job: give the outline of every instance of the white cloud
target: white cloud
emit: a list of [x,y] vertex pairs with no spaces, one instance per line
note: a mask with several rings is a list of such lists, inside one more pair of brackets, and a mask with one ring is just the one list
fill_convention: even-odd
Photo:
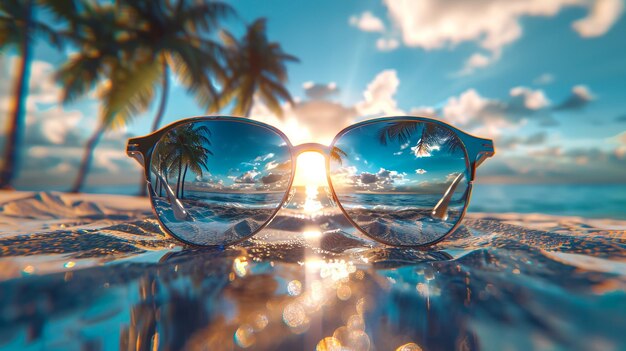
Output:
[[450,123],[467,129],[471,132],[487,137],[493,137],[502,134],[505,129],[513,128],[523,122],[516,118],[510,113],[506,113],[509,107],[506,103],[496,100],[486,98],[482,96],[474,89],[468,89],[457,97],[450,97],[443,108],[442,113],[445,120]]
[[437,113],[435,108],[428,106],[418,106],[420,107],[415,107],[410,110],[410,115],[413,115],[423,117],[435,117]]
[[268,154],[257,156],[254,160],[254,162],[263,162],[274,157],[276,155],[273,153],[268,153]]
[[572,88],[572,93],[577,96],[583,100],[585,100],[589,101],[594,99],[594,97],[588,87],[584,85],[577,85]]
[[414,146],[410,148],[410,149],[416,158],[430,157],[431,155],[430,151],[436,150],[440,150],[440,147],[436,145],[427,147],[421,147],[421,148],[417,145]]
[[453,97],[449,98],[447,103],[443,109],[443,115],[446,119],[448,121],[454,124],[459,124],[463,125],[468,123],[471,119],[475,119],[484,109],[490,102],[484,98],[474,89],[468,89],[458,97]]
[[252,184],[256,183],[255,177],[259,175],[261,173],[255,170],[249,170],[237,177],[232,180],[236,183],[245,184]]
[[[52,78],[54,71],[54,67],[48,62],[37,60],[33,60],[30,65],[30,75],[28,85],[28,93],[26,103],[26,108],[27,112],[33,112],[38,109],[40,104],[53,104],[59,102],[61,92],[61,88],[56,84]],[[18,60],[16,56],[12,56],[0,55],[0,76],[4,77],[0,81],[0,115],[4,115],[9,112],[8,107],[12,105],[14,91],[13,88],[15,69]]]
[[421,175],[427,173],[427,171],[423,169],[416,169],[415,172],[416,174],[420,174]]
[[[255,101],[251,114],[252,118],[272,125],[282,130],[289,138],[293,145],[309,142],[318,142],[324,144],[329,144],[337,133],[345,127],[352,124],[363,116],[384,115],[394,115],[405,114],[402,110],[398,108],[395,94],[400,83],[399,79],[395,70],[384,70],[374,77],[363,92],[363,99],[352,106],[346,106],[326,99],[331,97],[326,93],[312,97],[304,101],[297,102],[292,106],[285,104],[283,108],[284,115],[282,119],[277,117],[259,101]],[[317,84],[313,82],[308,82],[303,85],[305,89],[311,89],[324,88],[325,92],[338,91],[338,87],[334,83],[326,84]],[[431,108],[423,107],[424,111],[433,112]]]
[[471,73],[474,69],[487,66],[499,58],[502,48],[520,38],[523,32],[520,22],[523,17],[534,16],[554,16],[564,8],[573,6],[586,8],[589,12],[588,16],[574,23],[573,27],[583,37],[599,36],[607,32],[618,19],[624,8],[621,0],[480,0],[473,1],[459,0],[444,1],[433,0],[384,0],[394,25],[400,30],[403,43],[408,46],[419,47],[429,50],[454,46],[463,42],[475,42],[482,48],[492,53],[490,57],[480,54],[474,54],[468,59],[462,72],[466,74]]
[[595,97],[587,86],[583,85],[577,85],[572,88],[570,96],[556,107],[555,106],[555,110],[578,110],[583,108],[596,98]]
[[534,90],[524,87],[515,87],[510,90],[510,95],[513,97],[519,97],[523,98],[524,106],[531,110],[536,110],[544,108],[550,104],[550,102],[547,98],[542,90]]
[[[46,61],[35,60],[31,63],[25,116],[25,132],[24,143],[30,145],[69,144],[75,146],[83,139],[76,129],[79,122],[83,117],[82,112],[75,110],[67,110],[59,105],[50,107],[50,105],[59,103],[62,88],[53,81],[54,66]],[[0,75],[8,79],[0,79],[0,128],[4,128],[9,112],[9,108],[12,104],[13,94],[14,68],[18,58],[0,55]]]
[[402,114],[402,111],[397,107],[397,103],[394,97],[400,83],[400,81],[395,70],[389,69],[383,71],[377,75],[371,83],[367,87],[363,94],[364,100],[356,105],[357,111],[362,115],[366,115],[383,114],[387,115]]
[[466,61],[463,68],[459,73],[459,75],[467,75],[473,73],[476,69],[485,67],[500,58],[500,51],[498,51],[493,53],[489,56],[479,53],[475,53],[470,56]]
[[309,81],[304,83],[303,86],[306,95],[308,99],[315,100],[323,100],[331,98],[339,92],[339,90],[335,82],[333,82],[326,84],[317,84],[313,82]]
[[277,117],[259,101],[254,104],[251,114],[252,118],[272,125],[280,129],[286,134],[293,145],[309,142],[317,142],[325,144],[329,144],[337,133],[344,127],[353,123],[357,115],[354,109],[334,102],[323,100],[312,100],[295,103],[294,106],[284,105],[283,108],[284,115],[282,119]]
[[544,73],[542,74],[533,80],[533,82],[534,84],[543,85],[549,84],[553,82],[554,82],[555,79],[553,75],[548,73]]
[[622,0],[596,0],[591,7],[591,10],[588,16],[573,23],[572,27],[583,37],[597,37],[606,33],[619,18],[625,8]]
[[370,32],[380,32],[384,31],[385,27],[381,19],[375,16],[371,12],[367,11],[358,16],[350,16],[349,22],[351,25],[356,27],[363,31]]
[[[81,126],[95,126],[95,116],[87,118],[85,114],[89,111],[84,109],[69,110],[60,104],[61,87],[53,80],[54,67],[51,63],[35,59],[31,64],[25,119],[24,143],[23,148],[26,156],[22,161],[22,166],[15,184],[19,188],[33,189],[54,186],[69,188],[84,152],[84,144],[92,131],[81,130]],[[124,151],[127,135],[119,132],[105,134],[95,152],[88,180],[89,184],[127,184],[137,182],[140,177],[128,177],[129,171],[139,169],[138,165],[126,156]],[[0,80],[0,133],[5,125],[10,106],[13,100],[13,87],[16,57],[0,55],[0,76],[7,78]]]
[[411,147],[411,151],[415,156],[417,158],[430,157],[431,155],[427,148],[421,147],[421,148],[416,145],[416,146]]
[[486,56],[479,53],[476,53],[471,56],[470,57],[467,62],[468,67],[473,68],[478,68],[486,66],[490,63],[490,58]]
[[380,167],[377,173],[363,172],[357,174],[357,169],[353,166],[350,167],[343,167],[333,171],[334,182],[341,185],[351,187],[357,190],[390,190],[406,182],[407,180],[407,173],[403,173],[393,170],[388,170]]
[[379,38],[376,42],[376,46],[378,50],[383,51],[390,51],[394,50],[399,47],[400,43],[397,39],[393,38]]

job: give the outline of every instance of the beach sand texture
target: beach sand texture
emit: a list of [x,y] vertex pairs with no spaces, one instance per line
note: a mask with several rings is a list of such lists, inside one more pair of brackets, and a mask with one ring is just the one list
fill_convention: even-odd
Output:
[[269,226],[249,240],[224,250],[187,248],[162,233],[146,199],[122,196],[3,192],[0,196],[0,349],[153,349],[227,350],[243,348],[258,349],[313,349],[320,345],[340,345],[349,350],[393,350],[403,346],[432,350],[462,349],[467,350],[626,350],[623,328],[626,324],[626,221],[560,217],[535,214],[468,214],[463,225],[454,234],[427,251],[384,247],[355,231],[337,209],[326,209],[312,218],[294,210],[283,209]]

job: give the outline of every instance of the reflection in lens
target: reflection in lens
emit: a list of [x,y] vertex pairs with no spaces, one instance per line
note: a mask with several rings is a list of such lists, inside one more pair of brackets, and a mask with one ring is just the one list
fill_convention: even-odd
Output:
[[225,245],[239,241],[253,234],[272,217],[279,207],[288,189],[292,174],[291,157],[288,142],[280,135],[271,129],[244,121],[240,122],[225,120],[192,121],[176,127],[163,135],[155,147],[151,159],[151,199],[162,224],[179,239],[198,245]]
[[340,204],[351,220],[365,232],[376,239],[391,245],[419,246],[437,241],[450,232],[462,216],[467,201],[468,191],[469,168],[464,147],[459,138],[448,128],[435,123],[406,120],[402,121],[373,122],[351,129],[340,135],[333,145],[333,150],[339,150],[330,160],[331,182]]

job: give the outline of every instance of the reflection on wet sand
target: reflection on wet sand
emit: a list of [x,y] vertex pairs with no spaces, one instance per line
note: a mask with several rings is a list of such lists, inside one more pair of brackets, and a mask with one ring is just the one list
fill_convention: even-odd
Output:
[[[595,223],[555,217],[533,217],[532,226],[525,224],[524,216],[494,215],[471,215],[460,229],[430,251],[384,247],[362,237],[337,212],[306,218],[288,210],[252,239],[225,250],[182,248],[163,236],[149,213],[124,217],[91,204],[88,209],[108,216],[58,221],[58,227],[38,229],[36,234],[0,233],[2,251],[0,285],[0,348],[26,350],[57,349],[109,350],[301,350],[572,350],[625,349],[622,327],[626,324],[626,281],[624,273],[624,230],[608,230]],[[26,200],[30,206],[46,196]],[[17,217],[0,217],[6,223]]]
[[[376,305],[377,297],[390,289],[390,280],[380,276],[362,263],[371,259],[375,262],[388,255],[384,249],[376,249],[365,253],[359,264],[349,260],[312,258],[304,247],[304,253],[287,258],[297,263],[268,262],[245,250],[228,252],[230,265],[222,264],[220,269],[215,266],[215,252],[182,252],[169,255],[161,262],[164,266],[148,279],[142,278],[139,285],[140,301],[132,307],[131,324],[121,332],[120,343],[124,348],[143,349],[229,350],[235,348],[268,349],[367,350],[371,348],[372,337],[379,337],[379,332],[367,323],[373,323],[372,316],[387,318]],[[384,345],[399,349],[404,343],[398,343],[392,330],[385,330]],[[423,262],[451,258],[443,253],[422,253]],[[171,270],[173,264],[180,277],[175,279],[161,270]]]

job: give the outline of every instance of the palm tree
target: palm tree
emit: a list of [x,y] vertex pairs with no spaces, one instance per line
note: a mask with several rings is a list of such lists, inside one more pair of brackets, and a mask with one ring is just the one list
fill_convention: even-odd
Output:
[[211,133],[207,126],[199,126],[194,128],[194,124],[188,124],[170,131],[166,136],[159,144],[156,151],[163,154],[157,155],[162,161],[157,165],[159,174],[164,175],[176,176],[177,180],[176,185],[176,196],[181,199],[184,198],[184,183],[187,172],[190,168],[197,176],[203,177],[203,169],[208,170],[208,155],[213,155],[212,151],[206,147],[211,145],[210,139]]
[[333,146],[330,152],[330,155],[331,159],[337,162],[341,165],[343,164],[343,157],[347,157],[347,153],[339,147]]
[[20,54],[20,58],[17,65],[15,80],[13,84],[14,98],[8,122],[7,137],[5,144],[2,168],[0,172],[0,188],[10,188],[18,166],[18,151],[20,147],[24,126],[24,119],[29,79],[32,43],[35,36],[44,35],[50,43],[57,47],[61,46],[61,36],[53,29],[35,18],[34,13],[35,2],[31,0],[2,0],[0,4],[0,48],[15,47]]
[[[220,19],[234,15],[234,10],[230,5],[217,1],[191,2],[183,0],[173,1],[144,1],[128,1],[128,5],[134,23],[142,24],[132,28],[137,46],[150,52],[161,68],[161,73],[157,79],[161,85],[161,95],[157,111],[154,117],[151,130],[156,131],[159,127],[166,108],[169,85],[169,71],[173,71],[188,91],[193,93],[200,105],[206,108],[216,100],[218,94],[210,77],[213,76],[220,80],[225,79],[225,73],[220,60],[223,56],[223,48],[215,41],[206,38],[200,35],[209,32],[218,25]],[[140,195],[145,195],[144,179],[141,177]]]
[[284,85],[287,80],[286,62],[299,62],[297,58],[284,52],[278,43],[269,41],[266,34],[266,20],[261,18],[249,25],[245,34],[239,43],[233,35],[225,31],[221,31],[221,37],[226,47],[227,63],[229,70],[228,77],[222,81],[222,91],[219,104],[211,106],[210,111],[214,112],[236,100],[232,114],[248,117],[251,111],[255,95],[258,95],[265,105],[277,116],[282,116],[281,100],[293,103],[292,98]]
[[82,2],[80,11],[72,12],[60,7],[52,7],[53,12],[69,21],[72,34],[71,40],[79,48],[59,70],[56,75],[57,80],[63,85],[62,101],[67,104],[86,94],[99,84],[96,94],[102,101],[97,129],[87,141],[78,174],[71,191],[79,192],[83,185],[92,160],[94,149],[106,130],[124,125],[137,113],[146,109],[154,94],[151,84],[159,72],[159,64],[151,60],[148,53],[136,51],[128,29],[129,18],[126,13],[117,11],[115,6],[108,4],[103,5],[97,2]]
[[[167,163],[167,155],[172,152],[172,144],[165,141],[168,139],[165,139],[156,145],[152,155],[151,165],[153,173],[157,175],[155,180],[154,187],[158,196],[163,196],[162,193],[164,185],[162,179],[166,181],[167,174],[169,174],[169,166]],[[169,136],[168,134],[166,138]]]
[[94,149],[106,130],[124,125],[139,113],[147,110],[154,99],[156,89],[160,84],[162,91],[161,99],[152,129],[157,129],[165,109],[170,68],[178,75],[182,83],[206,106],[218,97],[209,75],[214,72],[217,77],[224,74],[218,63],[220,58],[220,46],[202,36],[222,17],[232,12],[230,7],[222,3],[205,1],[199,3],[180,0],[175,4],[165,0],[154,1],[140,0],[111,4],[92,2],[82,4],[80,14],[72,17],[61,11],[56,11],[71,22],[74,42],[80,50],[58,71],[57,78],[64,86],[63,102],[70,102],[92,90],[99,83],[97,95],[103,102],[98,126],[86,145],[80,169],[71,191],[78,192],[82,187],[90,166]]
[[445,148],[450,154],[463,147],[462,143],[459,138],[454,135],[449,129],[440,127],[434,123],[430,123],[410,121],[395,122],[387,123],[378,131],[378,136],[380,144],[386,146],[388,141],[395,140],[403,144],[411,141],[411,137],[416,133],[420,132],[420,137],[416,145],[416,154],[420,155],[427,154],[430,150],[431,146],[438,145]]
[[172,1],[166,0],[152,1],[145,0],[141,1],[128,1],[127,5],[134,25],[130,29],[135,39],[134,42],[138,49],[149,52],[154,60],[159,62],[161,72],[157,79],[161,84],[161,96],[157,112],[153,120],[152,131],[157,130],[163,117],[167,101],[167,96],[169,85],[169,71],[172,70],[187,89],[194,94],[201,106],[209,107],[217,98],[218,94],[210,77],[221,80],[225,79],[225,72],[220,61],[223,55],[223,49],[220,44],[203,36],[218,26],[221,19],[235,15],[234,9],[226,3],[217,1],[208,1],[194,2],[182,0]]

